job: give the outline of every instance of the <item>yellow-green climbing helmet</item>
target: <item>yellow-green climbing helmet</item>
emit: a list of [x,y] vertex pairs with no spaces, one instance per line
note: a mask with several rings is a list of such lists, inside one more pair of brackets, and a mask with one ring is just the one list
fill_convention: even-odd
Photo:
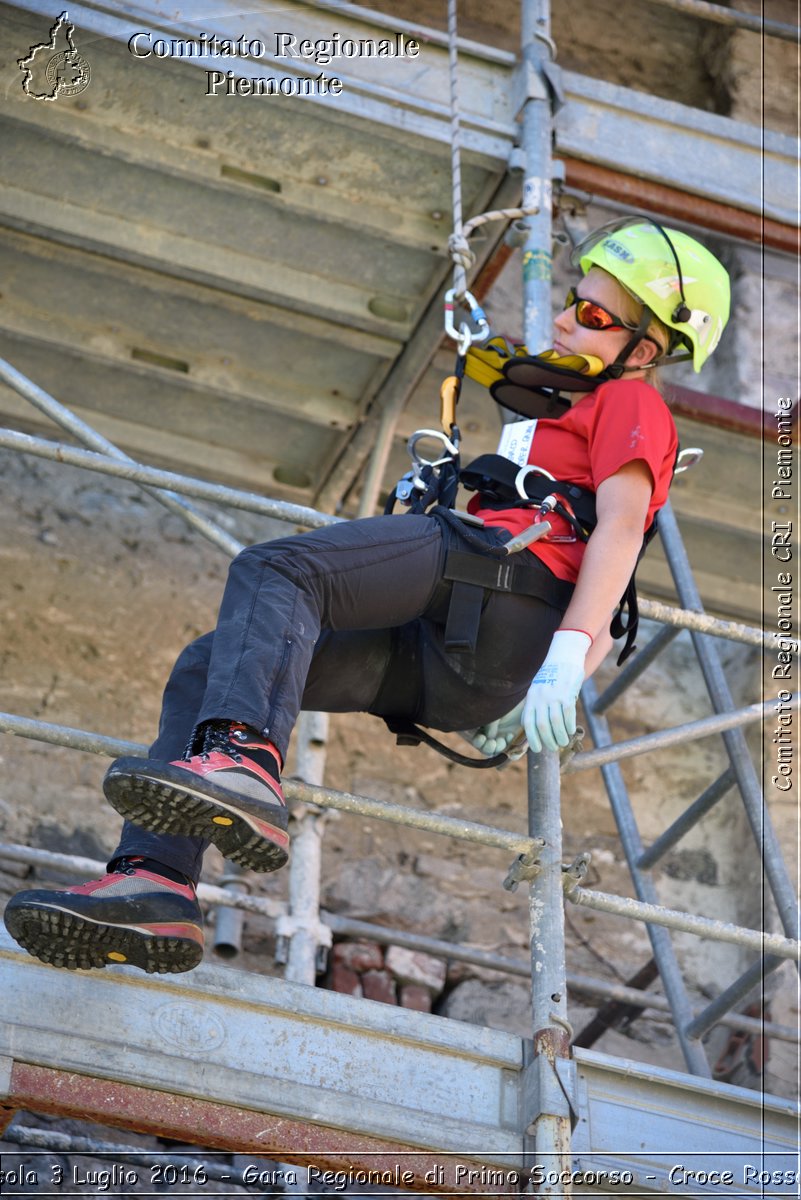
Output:
[[730,313],[730,287],[728,273],[714,255],[692,237],[680,231],[663,227],[647,218],[629,217],[600,227],[574,249],[571,260],[585,275],[594,264],[611,274],[636,298],[674,332],[670,350],[682,343],[687,349],[697,373],[717,345]]

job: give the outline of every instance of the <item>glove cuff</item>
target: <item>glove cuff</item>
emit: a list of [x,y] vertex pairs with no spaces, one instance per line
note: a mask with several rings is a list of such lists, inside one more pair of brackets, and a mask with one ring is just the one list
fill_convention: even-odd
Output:
[[549,654],[558,650],[559,654],[582,663],[593,643],[592,637],[585,631],[573,629],[560,629],[554,633],[550,647]]
[[590,646],[593,644],[594,640],[590,634],[586,630],[570,628],[561,628],[556,632],[561,633],[571,632],[572,633],[580,633],[589,639]]

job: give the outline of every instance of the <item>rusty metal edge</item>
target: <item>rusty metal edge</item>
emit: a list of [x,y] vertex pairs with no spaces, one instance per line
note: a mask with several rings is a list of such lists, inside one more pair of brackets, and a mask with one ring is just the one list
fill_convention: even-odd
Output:
[[[475,1149],[458,1156],[450,1152],[438,1152],[353,1134],[335,1128],[148,1088],[15,1061],[6,1105],[45,1114],[79,1119],[237,1154],[251,1154],[303,1167],[312,1164],[324,1170],[362,1170],[411,1172],[413,1179],[409,1191],[444,1192],[463,1194],[508,1194],[508,1186],[486,1179],[488,1167],[493,1173],[505,1170],[471,1157]],[[456,1164],[476,1170],[477,1178],[474,1183],[456,1180]],[[521,1170],[520,1162],[510,1163],[506,1171]]]

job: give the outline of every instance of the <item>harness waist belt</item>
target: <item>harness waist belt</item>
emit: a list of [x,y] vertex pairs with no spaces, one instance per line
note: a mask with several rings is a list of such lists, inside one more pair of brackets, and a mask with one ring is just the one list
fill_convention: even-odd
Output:
[[553,606],[562,609],[566,608],[574,589],[574,585],[553,575],[545,566],[531,556],[518,562],[515,557],[500,559],[455,549],[448,549],[444,571],[444,579],[472,584],[484,589],[538,597]]
[[470,653],[475,651],[484,600],[485,591],[490,590],[537,597],[563,612],[571,600],[574,584],[556,578],[543,564],[530,555],[521,562],[452,549],[448,549],[443,577],[453,583],[445,631],[445,649],[452,652]]

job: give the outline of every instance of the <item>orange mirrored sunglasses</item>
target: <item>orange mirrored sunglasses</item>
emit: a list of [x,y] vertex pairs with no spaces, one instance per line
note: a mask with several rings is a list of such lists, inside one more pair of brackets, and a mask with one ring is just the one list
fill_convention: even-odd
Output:
[[623,329],[634,331],[638,327],[625,321],[620,317],[612,313],[597,302],[577,296],[575,288],[571,288],[567,294],[564,305],[565,309],[575,306],[576,310],[576,319],[579,325],[590,330],[603,331],[609,331]]

